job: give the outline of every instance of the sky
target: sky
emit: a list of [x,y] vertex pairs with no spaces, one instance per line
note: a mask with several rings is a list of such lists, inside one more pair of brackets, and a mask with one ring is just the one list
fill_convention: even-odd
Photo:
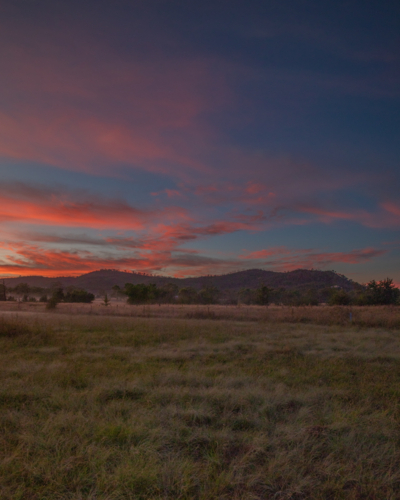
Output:
[[399,1],[340,0],[204,0],[198,3],[180,0],[0,0],[0,276],[75,276],[99,269],[116,269],[179,277],[221,274],[252,268],[287,272],[298,268],[333,270],[361,283],[390,277],[400,285],[400,5]]

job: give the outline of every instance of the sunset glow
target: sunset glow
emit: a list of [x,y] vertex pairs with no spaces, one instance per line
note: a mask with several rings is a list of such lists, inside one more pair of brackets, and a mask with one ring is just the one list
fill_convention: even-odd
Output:
[[251,268],[285,271],[301,268],[333,269],[359,282],[390,277],[400,283],[400,126],[400,60],[398,52],[398,7],[383,9],[377,4],[329,2],[323,6],[313,2],[214,2],[188,3],[153,0],[146,2],[61,2],[16,0],[0,6],[0,97],[0,273],[5,276],[65,276],[81,274],[103,268],[136,271],[181,277],[224,273]]

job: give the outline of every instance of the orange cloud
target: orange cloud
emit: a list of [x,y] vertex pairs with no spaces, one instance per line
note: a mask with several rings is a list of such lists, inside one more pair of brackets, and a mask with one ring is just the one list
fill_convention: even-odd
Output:
[[100,256],[88,251],[71,251],[51,250],[31,245],[13,244],[4,250],[12,250],[12,254],[7,255],[0,263],[0,273],[10,275],[14,274],[23,275],[62,276],[71,276],[88,272],[103,268],[124,269],[133,269],[137,271],[154,272],[161,272],[166,268],[170,269],[168,275],[180,276],[202,274],[211,270],[217,272],[225,269],[230,271],[237,263],[230,261],[198,255],[196,251],[178,251],[173,254],[169,251],[164,249],[156,249],[149,251],[141,249],[132,256],[114,256],[110,255]]
[[[180,248],[183,244],[202,238],[244,230],[257,230],[263,221],[263,214],[231,216],[231,220],[222,220],[210,222],[191,220],[186,211],[177,206],[155,210],[139,210],[122,201],[100,199],[81,192],[74,195],[68,191],[52,190],[15,183],[2,186],[0,190],[0,221],[13,223],[9,232],[3,229],[2,236],[10,243],[2,242],[0,246],[7,254],[0,263],[1,272],[24,274],[38,273],[47,275],[74,274],[103,267],[124,268],[131,267],[145,271],[170,269],[175,273],[195,274],[200,269],[227,269],[233,264],[201,255],[194,249]],[[80,227],[92,233],[94,229],[120,231],[121,234],[97,237],[63,232],[61,236],[32,231],[24,232],[16,230],[16,223],[33,225],[75,228]],[[124,234],[127,230],[136,232],[134,237]],[[45,244],[44,248],[31,243]]]
[[147,211],[136,208],[123,201],[117,200],[106,200],[86,194],[72,194],[71,192],[46,189],[37,189],[21,184],[14,184],[10,185],[3,185],[0,191],[0,221],[6,221],[72,227],[83,227],[101,229],[105,228],[137,230],[141,230],[150,222],[160,219],[186,219],[187,215],[184,209],[177,207],[166,207],[162,209]]

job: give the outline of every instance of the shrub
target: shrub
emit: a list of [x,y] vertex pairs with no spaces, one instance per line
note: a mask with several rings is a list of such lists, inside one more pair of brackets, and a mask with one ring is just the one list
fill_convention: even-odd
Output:
[[270,298],[271,293],[273,290],[264,285],[261,285],[256,291],[256,303],[260,305],[268,305]]
[[64,296],[64,302],[73,303],[90,303],[94,300],[95,296],[93,294],[82,289],[68,289]]
[[128,297],[127,303],[132,304],[150,303],[154,301],[158,298],[160,294],[159,290],[155,284],[151,284],[147,285],[142,283],[140,284],[134,285],[130,283],[126,283],[124,288],[124,292]]
[[178,295],[178,299],[179,303],[184,304],[193,304],[197,302],[198,300],[198,295],[196,290],[192,287],[185,287],[180,289]]
[[47,302],[46,307],[47,310],[52,310],[56,308],[58,303],[58,301],[56,297],[52,296]]
[[329,300],[329,305],[349,305],[351,301],[351,299],[349,295],[345,290],[339,289],[340,290],[335,290],[332,294]]
[[205,287],[199,291],[198,295],[201,303],[204,304],[214,304],[218,302],[219,294],[220,296],[220,291],[214,286],[207,286]]

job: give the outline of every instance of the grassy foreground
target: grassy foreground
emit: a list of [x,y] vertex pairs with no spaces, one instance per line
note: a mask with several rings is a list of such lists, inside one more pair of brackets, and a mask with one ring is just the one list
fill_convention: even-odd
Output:
[[280,499],[400,499],[400,331],[342,326],[192,319],[115,317],[74,315],[14,313],[0,316],[0,499]]

